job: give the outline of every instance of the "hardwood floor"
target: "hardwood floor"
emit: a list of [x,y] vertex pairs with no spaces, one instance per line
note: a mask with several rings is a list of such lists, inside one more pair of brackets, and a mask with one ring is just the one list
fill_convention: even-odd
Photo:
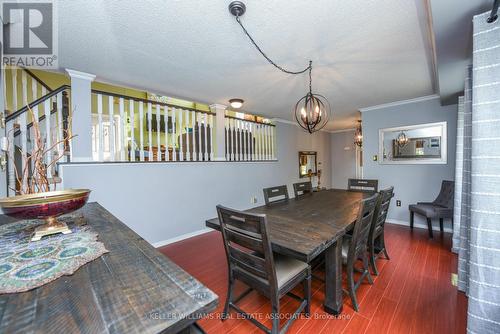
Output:
[[[451,242],[451,235],[446,233],[442,236],[437,232],[433,240],[428,240],[428,231],[416,228],[412,232],[408,227],[386,224],[386,242],[391,260],[379,259],[377,263],[380,272],[380,276],[373,276],[374,284],[370,285],[365,281],[358,290],[359,312],[354,312],[349,297],[344,297],[344,310],[340,318],[336,318],[324,312],[322,308],[324,293],[324,285],[318,280],[313,280],[311,318],[300,317],[294,323],[287,333],[437,333],[441,334],[454,333],[465,333],[467,300],[463,293],[458,293],[455,287],[451,285],[451,273],[456,271],[457,256],[450,252]],[[217,310],[199,322],[207,333],[263,333],[248,321],[237,317],[233,311],[232,318],[222,322],[219,318],[225,300],[227,287],[227,273],[226,260],[220,232],[211,232],[160,248],[161,252],[166,255],[203,283],[218,295],[220,299]],[[269,327],[270,304],[266,298],[253,292],[238,303],[242,308],[257,317]],[[281,300],[281,312],[284,314],[293,312],[299,304],[291,298],[285,297]],[[244,286],[241,284],[236,288],[243,292]],[[299,287],[297,294],[302,293]]]

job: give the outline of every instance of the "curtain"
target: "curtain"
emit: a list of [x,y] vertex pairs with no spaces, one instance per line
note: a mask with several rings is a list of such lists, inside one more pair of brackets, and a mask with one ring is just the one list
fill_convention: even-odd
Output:
[[463,158],[464,138],[463,134],[464,128],[464,96],[460,96],[458,99],[457,132],[456,149],[455,181],[454,198],[454,208],[453,227],[452,252],[453,252],[458,254],[460,246],[460,226],[461,214],[462,192],[463,166]]
[[460,186],[461,190],[460,200],[461,200],[459,212],[460,213],[459,226],[459,243],[458,274],[458,289],[468,294],[469,274],[470,260],[469,262],[470,248],[471,210],[471,168],[472,146],[472,72],[472,67],[468,67],[465,83],[463,106],[463,122],[462,141],[463,145],[462,150],[462,173]]
[[458,248],[459,254],[458,272],[459,276],[458,288],[468,294],[467,329],[468,333],[500,333],[500,18],[491,24],[486,21],[490,12],[473,17],[473,65],[467,80],[464,94],[462,166],[461,195]]

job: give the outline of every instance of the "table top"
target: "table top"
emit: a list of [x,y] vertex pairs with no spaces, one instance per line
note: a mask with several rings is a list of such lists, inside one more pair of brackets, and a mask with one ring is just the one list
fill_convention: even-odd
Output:
[[[294,257],[303,261],[309,262],[321,253],[352,227],[357,217],[360,201],[372,195],[371,193],[352,192],[338,189],[331,189],[304,195],[299,199],[291,199],[287,202],[283,202],[253,208],[245,211],[252,213],[266,214],[273,251],[282,254]],[[206,221],[206,226],[220,230],[220,225],[217,217]]]
[[[0,333],[73,333],[77,332],[90,333],[176,333],[214,309],[218,302],[218,297],[212,292],[166,257],[97,203],[89,203],[80,210],[87,222],[99,236],[98,240],[104,243],[109,252],[80,268],[71,276],[63,276],[41,287],[22,293],[0,295]],[[0,224],[10,223],[16,220],[0,214]]]

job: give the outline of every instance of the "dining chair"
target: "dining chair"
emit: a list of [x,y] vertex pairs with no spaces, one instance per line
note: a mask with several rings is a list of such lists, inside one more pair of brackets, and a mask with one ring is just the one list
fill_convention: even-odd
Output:
[[294,191],[294,195],[296,199],[303,195],[312,193],[313,189],[312,188],[312,183],[309,181],[305,182],[303,182],[295,183],[293,185]]
[[[342,249],[342,257],[343,263],[346,267],[347,281],[347,285],[348,289],[343,291],[350,296],[355,311],[359,311],[359,306],[357,301],[356,292],[362,282],[366,277],[369,283],[373,285],[373,282],[368,269],[368,260],[367,247],[369,234],[375,209],[379,195],[377,193],[372,196],[361,201],[356,221],[351,236],[346,235],[343,242]],[[363,267],[360,269],[356,268],[355,265],[358,259],[362,260]],[[354,281],[354,271],[362,273],[357,282]]]
[[348,191],[367,192],[377,192],[378,190],[378,180],[372,179],[348,179]]
[[[311,270],[308,264],[293,258],[281,255],[273,254],[269,237],[266,215],[258,214],[251,214],[231,209],[218,205],[217,209],[228,263],[228,291],[223,313],[223,321],[228,315],[229,309],[232,308],[266,333],[276,334],[285,332],[303,310],[308,317],[310,312],[311,284]],[[272,328],[268,328],[237,306],[237,302],[244,298],[253,289],[270,299],[272,312]],[[279,306],[280,300],[285,294],[297,300],[301,303],[295,312],[280,330],[279,326],[280,320]],[[250,287],[240,295],[233,299],[233,286],[236,279]],[[303,283],[304,297],[299,297],[291,292],[299,283]]]
[[266,205],[269,205],[273,203],[279,202],[288,201],[289,198],[287,186],[285,185],[280,185],[282,186],[277,186],[273,187],[265,188],[263,190],[265,202]]
[[379,274],[375,261],[382,252],[388,261],[390,258],[385,244],[384,231],[385,223],[391,199],[392,200],[394,187],[390,187],[380,191],[371,226],[368,241],[368,247],[371,267],[375,275]]

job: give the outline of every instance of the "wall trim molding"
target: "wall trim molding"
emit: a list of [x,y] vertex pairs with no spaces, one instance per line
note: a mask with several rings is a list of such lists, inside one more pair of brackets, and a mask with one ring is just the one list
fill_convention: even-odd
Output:
[[[299,124],[297,124],[297,122],[292,121],[280,118],[271,118],[271,121],[275,123],[282,123],[287,124],[294,125],[300,128]],[[334,133],[339,132],[345,132],[353,130],[355,130],[355,128],[351,128],[353,129],[332,130],[334,131],[330,130],[322,129],[318,131],[320,132]]]
[[431,94],[433,95],[429,95],[405,100],[398,101],[382,104],[358,109],[361,113],[374,110],[390,107],[420,102],[436,99],[440,99],[440,96],[436,94]]
[[[387,223],[409,227],[410,223],[407,221],[400,220],[387,218],[386,221]],[[427,230],[428,228],[426,224],[422,223],[414,222],[414,228],[418,228]],[[453,230],[450,228],[445,226],[444,228],[444,232],[453,233]],[[439,226],[435,226],[433,223],[433,231],[440,231]]]
[[344,129],[329,131],[329,132],[333,134],[338,133],[351,132],[356,131],[356,128],[347,128],[349,129]]
[[215,230],[209,228],[205,228],[192,232],[180,235],[176,237],[152,243],[152,246],[156,248],[162,247],[172,243],[180,241],[196,236],[210,232]]

